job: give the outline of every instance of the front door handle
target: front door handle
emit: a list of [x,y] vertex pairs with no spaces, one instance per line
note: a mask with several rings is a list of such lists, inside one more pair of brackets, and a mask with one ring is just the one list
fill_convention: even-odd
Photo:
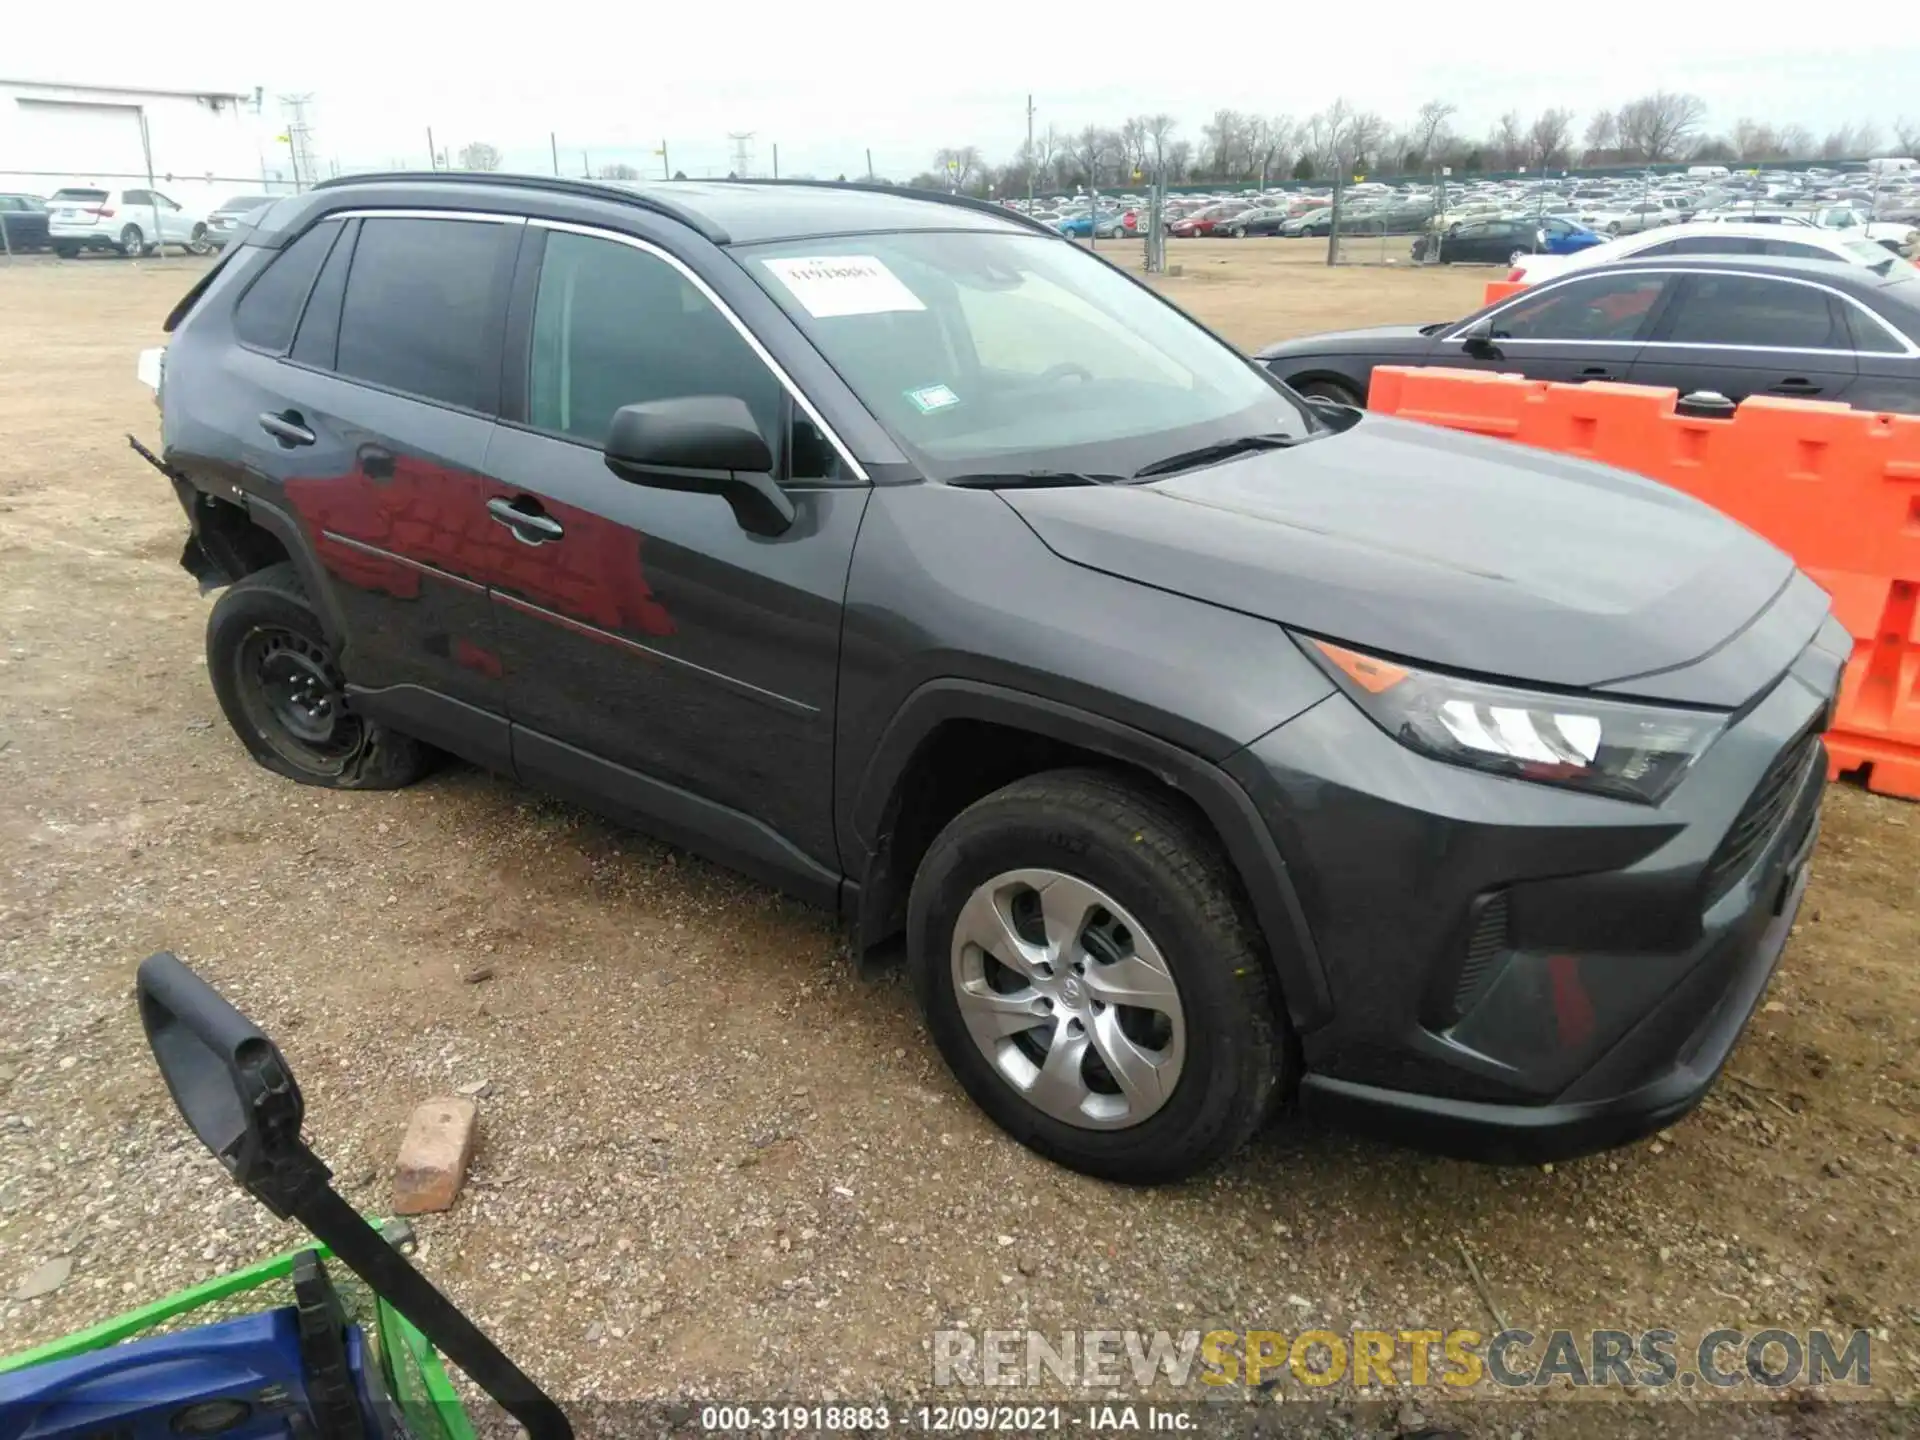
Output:
[[1611,381],[1618,377],[1608,368],[1603,366],[1585,367],[1578,372],[1578,381]]
[[290,448],[315,444],[316,435],[304,422],[303,416],[295,409],[278,413],[266,412],[257,417],[260,427],[279,441],[282,446]]
[[536,545],[561,539],[565,533],[562,525],[544,512],[535,500],[524,496],[514,500],[499,496],[487,501],[487,509],[493,518],[510,529],[517,540],[530,545]]
[[1819,394],[1823,387],[1803,378],[1793,377],[1782,381],[1770,388],[1769,393],[1784,396],[1811,396]]

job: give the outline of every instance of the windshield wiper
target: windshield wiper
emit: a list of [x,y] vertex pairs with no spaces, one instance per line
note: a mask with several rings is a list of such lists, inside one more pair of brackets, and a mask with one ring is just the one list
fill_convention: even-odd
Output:
[[1038,469],[1025,471],[973,473],[947,479],[944,484],[964,488],[1003,489],[1048,488],[1081,485],[1121,484],[1128,478],[1120,475]]
[[1307,437],[1275,433],[1247,435],[1182,452],[1150,463],[1134,473],[1133,479],[1140,480],[1219,463],[1242,454],[1281,449],[1297,444]]

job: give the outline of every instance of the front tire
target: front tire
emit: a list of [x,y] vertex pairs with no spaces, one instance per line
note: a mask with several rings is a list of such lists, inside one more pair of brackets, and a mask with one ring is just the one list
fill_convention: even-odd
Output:
[[1266,1119],[1293,1075],[1291,1037],[1276,1013],[1258,932],[1210,833],[1174,799],[1123,778],[1091,770],[1062,770],[1023,778],[973,804],[936,836],[915,877],[908,910],[909,967],[934,1043],[970,1096],[1009,1134],[1038,1153],[1082,1173],[1125,1183],[1152,1184],[1184,1179],[1235,1152]]
[[64,260],[72,260],[78,258],[81,248],[78,244],[68,243],[55,243],[52,248],[57,257]]
[[1352,408],[1363,408],[1363,398],[1350,386],[1337,380],[1318,378],[1297,382],[1290,382],[1291,388],[1304,397],[1320,397]]
[[121,231],[116,247],[121,255],[129,257],[146,253],[143,231],[136,224],[129,224]]
[[195,224],[186,247],[188,252],[197,256],[203,256],[209,253],[213,248],[207,227],[203,224]]
[[213,607],[207,629],[207,659],[214,690],[232,729],[258,763],[301,784],[355,790],[400,788],[418,779],[431,768],[436,754],[422,742],[352,712],[332,649],[291,563],[281,563],[250,574],[227,589]]

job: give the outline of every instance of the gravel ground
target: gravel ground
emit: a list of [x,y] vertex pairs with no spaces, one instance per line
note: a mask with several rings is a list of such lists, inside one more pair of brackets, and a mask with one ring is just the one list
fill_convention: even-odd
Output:
[[[1871,1328],[1875,1396],[1913,1398],[1920,1347],[1920,1065],[1915,1065],[1920,808],[1834,786],[1808,904],[1770,998],[1705,1106],[1656,1141],[1551,1170],[1473,1168],[1283,1125],[1218,1174],[1154,1193],[1115,1189],[1048,1166],[1004,1139],[969,1105],[926,1042],[900,977],[857,978],[830,921],[732,875],[472,769],[452,766],[407,792],[350,796],[297,788],[251,765],[220,719],[200,658],[207,602],[175,564],[184,524],[170,492],[120,438],[158,428],[131,368],[197,261],[0,265],[0,857],[0,1352],[11,1352],[297,1240],[237,1193],[182,1129],[145,1054],[128,986],[137,959],[162,946],[180,952],[280,1041],[306,1090],[310,1138],[354,1203],[380,1211],[407,1112],[426,1096],[483,1083],[481,1148],[455,1210],[422,1222],[424,1266],[564,1402],[698,1395],[816,1400],[933,1394],[929,1339],[938,1328],[1496,1328],[1459,1255],[1464,1238],[1507,1320],[1531,1329]],[[1457,313],[1486,276],[1322,270],[1290,247],[1194,243],[1168,292],[1243,344],[1331,322]],[[1514,1401],[1468,1419],[1487,1434],[1619,1433],[1626,1411]],[[1830,1412],[1741,1410],[1751,1433],[1829,1433]],[[1354,1432],[1411,1427],[1410,1400],[1334,1417]],[[44,1265],[66,1258],[71,1276],[37,1299],[10,1298]],[[1671,1395],[1630,1413],[1681,1422],[1709,1407]],[[1847,1421],[1881,1430],[1910,1412],[1859,1406]]]

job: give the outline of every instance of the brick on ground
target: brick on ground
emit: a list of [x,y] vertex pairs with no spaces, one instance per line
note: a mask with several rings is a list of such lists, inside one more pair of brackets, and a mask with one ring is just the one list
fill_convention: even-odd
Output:
[[473,1099],[457,1096],[431,1098],[417,1107],[411,1116],[400,1150],[394,1181],[393,1208],[396,1214],[410,1215],[447,1210],[453,1203],[463,1183],[477,1136],[478,1106]]

